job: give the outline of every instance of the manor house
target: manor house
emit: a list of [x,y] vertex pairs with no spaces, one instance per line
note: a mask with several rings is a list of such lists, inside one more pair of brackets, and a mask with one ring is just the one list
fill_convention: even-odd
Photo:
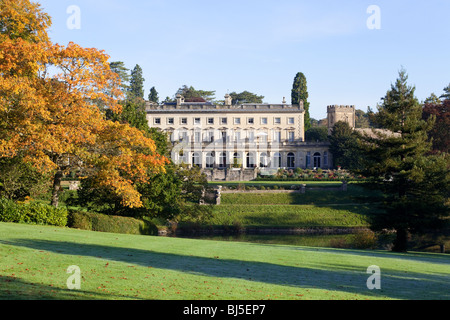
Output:
[[[150,127],[155,127],[168,134],[173,145],[172,154],[172,160],[176,163],[184,163],[201,167],[211,180],[251,180],[258,174],[272,174],[280,168],[294,169],[299,168],[318,168],[327,169],[332,167],[332,156],[328,151],[329,143],[305,142],[304,113],[303,101],[298,105],[287,104],[284,98],[282,104],[252,104],[232,105],[231,98],[227,93],[223,106],[207,102],[188,102],[179,94],[175,103],[147,104],[147,117]],[[346,121],[354,128],[355,110],[354,106],[328,106],[328,121],[330,130],[337,121]]]

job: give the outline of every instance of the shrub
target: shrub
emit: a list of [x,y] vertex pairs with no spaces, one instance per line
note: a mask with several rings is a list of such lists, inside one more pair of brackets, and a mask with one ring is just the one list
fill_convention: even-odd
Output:
[[0,221],[5,222],[35,224],[57,226],[66,226],[68,213],[65,208],[56,208],[49,205],[34,202],[29,204],[21,203],[15,203],[14,201],[5,199],[0,199]]
[[351,242],[352,247],[356,248],[357,249],[374,249],[377,247],[378,241],[377,235],[372,231],[370,230],[362,230],[353,235]]
[[127,234],[148,235],[157,235],[158,231],[157,227],[149,221],[140,220],[128,217],[104,215],[104,214],[86,212],[71,210],[69,213],[68,226],[73,228],[92,231],[103,232]]
[[67,219],[68,213],[66,208],[56,208],[52,206],[39,203],[31,203],[27,204],[21,205],[21,222],[33,224],[48,225],[55,226],[59,226],[63,227],[67,225]]
[[3,222],[19,222],[20,220],[20,211],[17,204],[14,201],[3,198],[1,198],[0,201],[0,221]]

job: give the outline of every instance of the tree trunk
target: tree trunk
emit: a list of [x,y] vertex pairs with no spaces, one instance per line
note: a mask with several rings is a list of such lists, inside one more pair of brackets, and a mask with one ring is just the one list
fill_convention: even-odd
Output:
[[407,230],[403,229],[398,229],[396,232],[396,238],[394,242],[394,245],[392,250],[395,252],[406,252],[407,250],[408,234]]
[[54,182],[53,185],[52,194],[51,205],[57,208],[59,205],[59,197],[61,189],[61,182],[63,175],[64,174],[60,171],[59,171],[55,174],[54,178]]

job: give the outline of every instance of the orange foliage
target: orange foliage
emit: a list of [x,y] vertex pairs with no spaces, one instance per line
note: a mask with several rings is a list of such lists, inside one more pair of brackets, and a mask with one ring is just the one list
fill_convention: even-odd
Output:
[[109,67],[109,56],[102,51],[92,48],[83,48],[73,43],[63,46],[50,43],[46,31],[51,23],[50,18],[40,10],[39,5],[26,0],[1,0],[0,6],[0,156],[12,157],[19,153],[42,172],[64,172],[74,167],[68,159],[76,159],[75,164],[88,169],[89,174],[95,176],[101,185],[108,187],[124,199],[124,204],[131,207],[141,207],[140,196],[134,186],[136,182],[147,182],[149,174],[164,171],[164,167],[168,160],[156,153],[155,143],[140,131],[127,125],[106,121],[104,115],[104,108],[109,108],[115,112],[122,111],[117,100],[121,98],[120,79]]

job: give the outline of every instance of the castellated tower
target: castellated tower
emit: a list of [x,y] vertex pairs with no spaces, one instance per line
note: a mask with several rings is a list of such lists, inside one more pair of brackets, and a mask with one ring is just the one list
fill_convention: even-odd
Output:
[[355,121],[356,117],[355,112],[355,106],[346,106],[336,105],[332,105],[327,107],[328,130],[328,134],[330,135],[335,124],[339,121],[344,121],[348,123],[351,128],[355,129]]

